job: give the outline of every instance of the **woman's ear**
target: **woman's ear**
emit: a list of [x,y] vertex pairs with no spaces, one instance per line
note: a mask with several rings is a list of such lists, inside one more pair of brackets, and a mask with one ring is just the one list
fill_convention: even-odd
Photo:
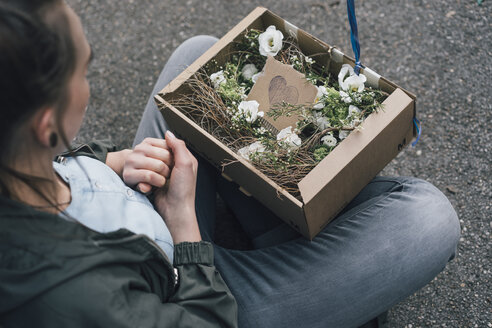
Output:
[[48,107],[39,111],[35,116],[32,123],[32,127],[36,141],[47,148],[52,147],[50,139],[54,133],[57,134],[57,131],[55,123],[55,112],[52,107]]

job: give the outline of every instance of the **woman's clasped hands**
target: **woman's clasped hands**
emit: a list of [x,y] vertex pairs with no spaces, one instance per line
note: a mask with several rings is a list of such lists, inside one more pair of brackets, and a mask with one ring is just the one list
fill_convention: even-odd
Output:
[[174,161],[173,156],[165,139],[146,138],[132,150],[128,154],[125,158],[122,173],[122,180],[129,186],[134,187],[141,192],[145,194],[150,193],[153,187],[160,188],[165,185],[173,167]]
[[134,187],[143,193],[150,193],[154,188],[154,207],[163,218],[173,238],[175,244],[185,241],[193,242],[201,240],[195,212],[195,194],[198,163],[196,159],[187,148],[184,142],[168,131],[165,135],[165,139],[147,138],[133,149],[108,154],[107,164],[117,172],[128,186]]

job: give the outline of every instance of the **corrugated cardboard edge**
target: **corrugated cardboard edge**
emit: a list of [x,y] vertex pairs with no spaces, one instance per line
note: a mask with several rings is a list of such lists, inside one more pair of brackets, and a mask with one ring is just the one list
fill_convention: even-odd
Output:
[[[335,217],[362,188],[370,181],[370,177],[375,176],[386,164],[390,162],[403,147],[408,144],[413,134],[411,122],[413,117],[413,99],[400,89],[396,89],[383,103],[385,109],[366,118],[362,124],[363,130],[359,132],[354,131],[306,176],[299,184],[300,189],[304,204],[305,214],[310,223],[310,234],[315,236],[327,223],[327,217]],[[367,161],[370,156],[376,157],[378,161]],[[341,176],[345,177],[344,181],[339,180]],[[340,173],[350,169],[351,172]],[[338,204],[336,208],[333,204]]]

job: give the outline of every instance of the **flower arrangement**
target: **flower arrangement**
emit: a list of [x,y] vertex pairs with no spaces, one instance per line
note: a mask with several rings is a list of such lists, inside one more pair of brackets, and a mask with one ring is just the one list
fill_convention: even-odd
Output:
[[[382,102],[389,95],[382,91],[365,86],[366,78],[363,74],[356,75],[350,65],[344,64],[336,77],[329,73],[326,68],[316,62],[316,55],[306,56],[291,36],[286,38],[273,24],[264,31],[252,29],[246,31],[238,40],[233,43],[227,61],[221,66],[215,61],[209,62],[203,69],[186,82],[192,92],[170,102],[208,132],[242,157],[251,162],[280,186],[295,196],[299,196],[297,183],[353,131],[361,129],[361,124],[368,115],[382,108]],[[272,107],[268,113],[259,110],[259,103],[254,100],[247,100],[248,95],[261,74],[269,55],[303,74],[307,80],[317,88],[316,98],[312,104],[292,105],[285,102],[279,103]],[[299,118],[295,126],[289,126],[277,132],[264,120],[268,116],[275,120],[281,117],[295,116]]]

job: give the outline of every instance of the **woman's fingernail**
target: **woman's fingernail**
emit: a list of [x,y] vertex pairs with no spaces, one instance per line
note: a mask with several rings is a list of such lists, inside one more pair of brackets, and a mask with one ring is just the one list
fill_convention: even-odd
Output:
[[150,188],[141,188],[143,187],[139,184],[136,189],[140,192],[145,195],[147,195],[151,193],[153,189],[152,187]]
[[168,129],[167,134],[172,138],[170,139],[176,138],[174,134],[170,131]]

